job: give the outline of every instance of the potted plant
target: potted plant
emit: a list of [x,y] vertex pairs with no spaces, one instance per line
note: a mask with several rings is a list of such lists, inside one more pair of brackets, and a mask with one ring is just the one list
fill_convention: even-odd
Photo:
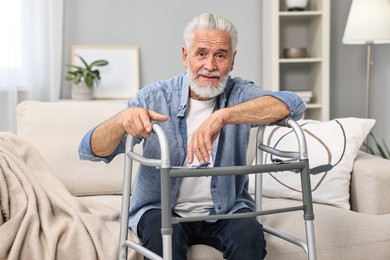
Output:
[[72,65],[66,65],[71,69],[67,73],[65,79],[72,82],[72,99],[91,99],[93,95],[93,89],[99,85],[101,79],[99,70],[94,68],[108,65],[108,61],[104,60],[98,60],[88,63],[80,56],[78,56],[82,62],[82,66]]

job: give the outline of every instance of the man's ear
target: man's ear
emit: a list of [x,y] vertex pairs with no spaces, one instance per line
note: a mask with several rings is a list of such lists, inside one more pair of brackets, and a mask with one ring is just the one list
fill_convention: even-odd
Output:
[[233,55],[233,59],[231,65],[230,71],[232,71],[234,67],[235,56],[236,56],[237,51],[235,51]]
[[188,66],[188,54],[187,50],[185,46],[183,46],[182,49],[182,61],[185,68],[189,67]]

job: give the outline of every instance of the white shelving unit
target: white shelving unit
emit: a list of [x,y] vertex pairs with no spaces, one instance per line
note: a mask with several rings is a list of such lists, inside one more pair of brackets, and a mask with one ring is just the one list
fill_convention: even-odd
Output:
[[[307,104],[308,108],[305,115],[305,119],[329,120],[329,60],[330,30],[330,0],[309,0],[307,8],[303,11],[288,11],[284,0],[268,0],[263,2],[263,69],[262,73],[263,79],[263,88],[273,90],[312,91],[312,97]],[[304,58],[283,58],[283,49],[289,47],[302,47],[306,48],[308,52],[308,56]]]

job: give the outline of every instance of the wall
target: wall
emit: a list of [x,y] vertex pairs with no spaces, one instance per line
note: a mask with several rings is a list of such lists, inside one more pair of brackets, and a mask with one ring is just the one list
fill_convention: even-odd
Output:
[[[214,12],[227,17],[233,21],[239,33],[238,51],[232,75],[239,75],[244,78],[250,79],[259,84],[261,77],[260,73],[261,59],[260,47],[261,41],[260,24],[261,2],[257,0],[246,0],[244,6],[241,1],[231,0],[215,0],[211,1],[205,0],[146,0],[138,1],[118,0],[114,1],[104,0],[65,0],[64,55],[65,64],[70,63],[70,45],[75,44],[132,44],[140,46],[140,56],[141,86],[162,79],[167,79],[184,71],[181,59],[181,48],[183,44],[182,33],[187,22],[197,15],[204,12]],[[63,81],[62,97],[69,97],[70,82]]]
[[[140,1],[118,0],[113,1],[105,0],[65,0],[64,40],[64,64],[70,63],[70,45],[75,44],[134,44],[140,46],[141,62],[141,86],[160,79],[166,79],[183,71],[181,60],[182,32],[185,25],[193,16],[206,11],[215,12],[230,18],[235,24],[239,33],[238,53],[233,75],[239,75],[260,84],[261,80],[261,0],[247,0],[243,1],[231,0],[146,0]],[[354,117],[364,117],[364,95],[366,63],[366,47],[359,45],[342,45],[342,39],[350,5],[352,0],[331,0],[331,65],[330,114],[332,118],[353,116]],[[390,143],[390,133],[386,131],[390,126],[390,109],[386,108],[390,95],[390,44],[374,46],[374,64],[372,72],[372,87],[370,104],[370,117],[378,119],[373,131],[378,138],[383,138]],[[69,82],[63,81],[62,97],[70,97],[70,88]]]

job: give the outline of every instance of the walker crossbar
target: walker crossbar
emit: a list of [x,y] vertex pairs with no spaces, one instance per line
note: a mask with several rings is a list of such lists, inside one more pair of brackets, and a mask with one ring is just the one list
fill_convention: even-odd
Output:
[[[303,248],[309,260],[316,260],[316,254],[313,218],[314,217],[311,193],[310,176],[309,165],[305,137],[301,128],[295,121],[290,118],[286,118],[276,124],[286,127],[291,127],[296,135],[298,143],[298,151],[281,151],[264,145],[262,142],[265,126],[260,126],[258,129],[256,143],[256,164],[251,166],[241,166],[219,167],[200,169],[170,167],[169,147],[167,138],[161,126],[157,124],[153,124],[153,132],[157,134],[160,143],[161,157],[159,160],[147,158],[133,152],[134,143],[133,136],[127,135],[126,146],[125,167],[123,188],[121,222],[120,249],[119,259],[127,259],[127,248],[129,247],[149,258],[153,260],[172,260],[172,225],[181,222],[239,218],[248,217],[257,217],[260,221],[260,216],[295,211],[303,211],[306,230],[306,243],[302,240],[264,225],[264,231],[299,246]],[[242,174],[255,174],[255,203],[256,207],[255,212],[231,214],[184,217],[172,217],[171,194],[171,179],[200,176],[238,175]],[[161,189],[161,208],[162,224],[161,232],[163,243],[163,258],[140,245],[127,239],[128,233],[128,221],[130,204],[132,169],[132,160],[138,161],[143,165],[154,166],[160,169]],[[281,171],[292,171],[300,173],[302,192],[302,205],[300,206],[262,210],[262,173],[271,172],[279,172]],[[285,158],[293,158],[291,160],[268,164],[262,164],[263,152],[265,152]]]
[[276,214],[281,213],[304,210],[304,206],[297,206],[293,207],[290,207],[273,209],[269,210],[258,211],[245,213],[226,214],[216,215],[199,216],[185,217],[172,217],[172,222],[173,224],[181,222],[186,222],[199,221],[206,220],[227,219],[232,219],[248,217],[254,217],[264,215]]
[[175,177],[188,177],[205,176],[228,175],[232,175],[249,174],[256,173],[273,172],[293,170],[299,169],[300,170],[304,169],[305,165],[305,162],[290,162],[292,163],[280,164],[257,165],[249,166],[245,166],[223,167],[207,168],[203,169],[189,168],[178,168],[172,169],[169,173],[170,177],[174,178]]

